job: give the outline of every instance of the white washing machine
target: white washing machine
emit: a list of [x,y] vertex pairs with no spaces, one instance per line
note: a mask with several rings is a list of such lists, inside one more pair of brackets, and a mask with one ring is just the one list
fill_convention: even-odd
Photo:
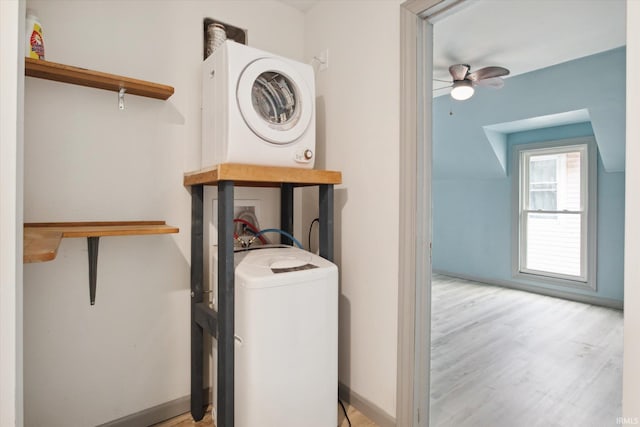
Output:
[[[281,427],[333,427],[337,426],[338,372],[338,269],[333,263],[314,254],[293,247],[261,248],[235,253],[235,367],[234,418],[236,427],[274,426]],[[215,382],[217,367],[215,362],[217,347],[214,339],[213,358],[213,377]],[[214,397],[214,421],[216,416],[217,388],[214,381],[212,386]],[[217,256],[210,257],[214,265]],[[217,290],[216,281],[214,274],[214,289]]]
[[202,167],[206,168],[221,163],[241,163],[274,166],[313,168],[315,153],[315,85],[313,68],[308,65],[227,40],[212,53],[203,63],[202,138]]

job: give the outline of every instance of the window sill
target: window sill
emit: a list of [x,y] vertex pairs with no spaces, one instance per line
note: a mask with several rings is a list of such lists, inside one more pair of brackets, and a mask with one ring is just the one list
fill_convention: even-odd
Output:
[[521,280],[540,283],[543,284],[559,286],[596,292],[596,284],[594,280],[582,281],[578,279],[574,280],[561,278],[526,272],[522,272],[518,271],[513,274],[513,278],[516,280]]

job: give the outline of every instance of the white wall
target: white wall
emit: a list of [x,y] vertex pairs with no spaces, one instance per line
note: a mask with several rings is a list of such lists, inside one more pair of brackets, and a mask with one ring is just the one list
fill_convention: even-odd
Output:
[[343,171],[343,185],[336,188],[336,259],[340,268],[340,382],[390,416],[396,417],[396,387],[398,251],[399,115],[399,1],[341,1],[337,2],[320,2],[305,14],[305,54],[308,61],[325,49],[329,49],[329,70],[317,72],[318,140],[318,155],[323,167]]
[[21,426],[23,423],[23,400],[22,396],[23,380],[23,326],[22,317],[23,299],[22,254],[22,237],[23,147],[23,89],[24,81],[23,72],[22,50],[24,19],[19,19],[25,13],[24,2],[14,1],[0,1],[0,86],[0,177],[0,379],[0,427]]
[[624,353],[623,376],[623,410],[624,416],[632,419],[636,425],[640,419],[640,337],[638,333],[640,326],[640,266],[637,261],[640,256],[640,225],[638,220],[640,209],[640,194],[638,190],[640,179],[640,170],[638,166],[640,159],[640,125],[636,119],[640,114],[640,85],[636,77],[640,71],[640,16],[640,5],[637,1],[627,0],[627,96],[626,117],[627,129],[626,142],[625,247],[625,288],[624,311]]
[[[25,425],[30,426],[98,425],[189,394],[189,303],[190,193],[182,186],[183,173],[200,167],[200,64],[202,60],[202,18],[211,17],[248,29],[249,45],[301,60],[304,55],[302,13],[276,1],[30,1],[27,6],[35,8],[44,26],[46,59],[175,86],[175,93],[167,102],[126,95],[126,111],[118,111],[116,93],[31,78],[27,78],[25,92],[25,221],[161,219],[181,228],[180,234],[165,236],[107,237],[100,240],[96,306],[89,306],[86,239],[63,239],[56,261],[25,265]],[[241,192],[242,198],[262,198],[265,209],[274,204],[272,192]]]

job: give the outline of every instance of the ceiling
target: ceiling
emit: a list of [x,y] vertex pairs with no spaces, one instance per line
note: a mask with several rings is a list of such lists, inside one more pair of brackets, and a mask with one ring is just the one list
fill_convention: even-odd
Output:
[[[447,67],[453,64],[463,63],[471,65],[472,71],[490,65],[498,65],[508,68],[513,76],[622,46],[626,43],[626,4],[624,0],[561,0],[551,1],[529,0],[467,0],[456,8],[455,12],[434,21],[434,79],[451,80]],[[448,83],[434,82],[434,88],[447,87]],[[447,93],[441,90],[437,95]]]
[[[447,88],[451,79],[448,69],[451,64],[467,63],[473,71],[489,65],[503,66],[511,70],[504,89],[478,88],[478,94],[468,101],[460,102],[451,100],[446,89],[434,91],[434,130],[434,176],[441,178],[451,176],[504,177],[507,172],[508,134],[521,135],[553,129],[558,132],[589,131],[596,138],[605,170],[611,172],[624,171],[624,143],[625,49],[616,49],[626,44],[626,0],[466,0],[431,20],[434,27],[434,78],[449,82],[434,82],[434,88]],[[338,0],[280,0],[305,12],[319,3]]]
[[[626,0],[466,0],[449,12],[434,20],[434,79],[449,80],[448,66],[462,62],[468,64],[475,70],[490,65],[499,65],[508,68],[513,76],[618,47],[626,43]],[[337,0],[279,0],[303,12],[308,12],[317,2]],[[447,87],[448,83],[434,82],[434,88]],[[435,95],[448,93],[443,90]]]
[[[604,169],[609,172],[624,171],[624,142],[625,56],[624,49],[618,49],[626,44],[626,2],[621,0],[467,0],[449,14],[432,20],[434,27],[434,79],[452,81],[447,68],[452,64],[467,63],[473,71],[489,65],[503,66],[511,71],[503,89],[479,88],[478,94],[468,101],[457,102],[446,96],[448,89],[434,91],[434,120],[443,133],[434,139],[435,176],[494,176],[507,174],[508,134],[531,132],[539,128],[570,129],[566,125],[581,122],[588,123],[596,140]],[[448,87],[451,83],[434,81],[434,88]],[[462,152],[474,154],[460,157]],[[475,161],[485,157],[486,162]]]
[[280,0],[280,2],[287,4],[301,11],[302,12],[306,12],[314,6],[320,0]]

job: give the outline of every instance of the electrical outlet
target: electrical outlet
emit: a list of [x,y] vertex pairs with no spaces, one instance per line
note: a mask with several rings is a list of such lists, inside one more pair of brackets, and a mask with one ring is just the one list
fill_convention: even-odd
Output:
[[329,67],[329,49],[325,49],[318,55],[319,66],[318,70],[321,71],[327,70]]

